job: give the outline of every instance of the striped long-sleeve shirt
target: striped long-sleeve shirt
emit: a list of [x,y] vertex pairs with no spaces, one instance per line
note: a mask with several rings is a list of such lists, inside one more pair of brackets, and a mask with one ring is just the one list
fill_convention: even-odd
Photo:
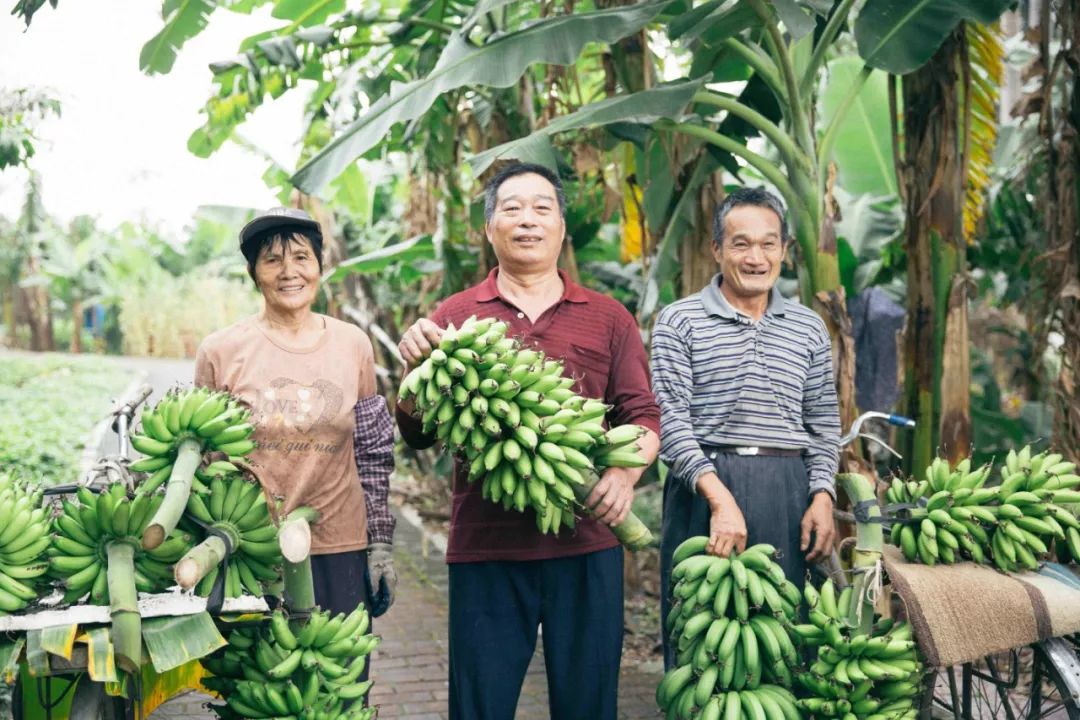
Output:
[[720,293],[718,274],[708,287],[663,309],[652,334],[653,388],[662,410],[661,457],[676,478],[694,489],[699,475],[714,468],[702,450],[702,445],[750,446],[803,450],[811,492],[821,488],[834,495],[834,477],[838,462],[839,415],[832,370],[831,342],[823,322],[815,313],[796,302],[785,300],[774,287],[766,313],[756,322],[735,310]]

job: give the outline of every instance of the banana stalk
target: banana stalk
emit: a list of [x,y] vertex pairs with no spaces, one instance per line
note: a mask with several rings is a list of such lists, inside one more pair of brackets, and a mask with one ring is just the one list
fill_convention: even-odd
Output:
[[183,589],[188,590],[192,588],[224,560],[226,552],[226,544],[221,538],[215,535],[211,535],[191,550],[175,565],[174,574],[176,581]]
[[108,562],[107,569],[107,580],[110,603],[110,613],[112,621],[112,640],[117,665],[129,672],[137,672],[141,666],[142,654],[141,619],[138,609],[134,575],[135,548],[129,541],[117,540],[109,543],[106,548]]
[[316,606],[314,592],[310,556],[297,563],[285,560],[283,565],[285,605],[292,612],[310,610]]
[[301,611],[313,609],[316,604],[314,593],[310,556],[310,524],[318,521],[319,513],[310,507],[300,507],[291,512],[282,523],[279,533],[279,542],[283,556],[285,599],[286,606],[292,611]]
[[[655,544],[655,538],[649,529],[632,510],[621,524],[610,528],[612,532],[624,547],[632,551],[639,551]],[[584,484],[571,486],[577,501],[583,506],[594,488],[599,481],[599,477],[591,472],[588,477],[589,481]]]
[[278,535],[278,539],[283,557],[291,563],[300,563],[310,555],[311,537],[310,526],[319,520],[319,512],[307,506],[297,508],[291,512],[281,524]]
[[164,500],[143,533],[142,540],[144,549],[151,550],[158,547],[175,528],[187,505],[194,476],[202,458],[202,448],[200,443],[193,439],[186,439],[178,446],[176,458],[166,488]]
[[[853,555],[853,568],[862,568],[865,572],[855,572],[852,593],[853,598],[861,599],[863,604],[860,614],[857,602],[852,602],[848,610],[848,619],[852,627],[858,627],[860,634],[869,635],[874,619],[874,607],[866,598],[867,569],[874,567],[881,559],[883,547],[883,532],[880,522],[858,522],[856,533],[856,545]],[[880,518],[881,514],[879,505],[870,481],[859,473],[839,473],[836,478],[853,504],[865,502],[870,519]]]

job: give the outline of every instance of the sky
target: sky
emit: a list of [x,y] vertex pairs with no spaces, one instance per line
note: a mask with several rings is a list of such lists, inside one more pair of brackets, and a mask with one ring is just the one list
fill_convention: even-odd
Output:
[[[39,125],[37,152],[31,163],[41,176],[46,210],[64,222],[81,213],[98,217],[102,226],[110,229],[125,220],[145,220],[179,236],[199,205],[268,207],[278,203],[262,182],[265,162],[229,142],[207,160],[193,155],[185,148],[189,134],[202,124],[201,110],[212,88],[208,62],[232,57],[244,37],[276,26],[267,9],[250,17],[216,10],[203,33],[183,47],[170,74],[147,77],[138,68],[141,45],[161,29],[160,3],[152,0],[62,0],[56,10],[47,4],[35,15],[29,31],[21,20],[9,14],[15,0],[0,0],[0,88],[36,87],[52,90],[62,101],[62,116]],[[243,136],[265,149],[287,169],[294,166],[301,129],[304,96],[300,89],[265,105],[239,129]],[[25,190],[26,172],[10,169],[0,173],[0,216],[17,217]]]

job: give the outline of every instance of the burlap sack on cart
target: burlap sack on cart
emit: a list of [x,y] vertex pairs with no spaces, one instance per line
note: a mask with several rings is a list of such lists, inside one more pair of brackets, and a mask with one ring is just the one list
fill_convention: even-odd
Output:
[[885,548],[885,567],[894,591],[902,599],[921,651],[927,664],[939,668],[975,661],[985,656],[1053,637],[1080,632],[1080,588],[1049,575],[1027,572],[1006,575],[991,568],[970,563],[929,566],[907,562],[896,547]]

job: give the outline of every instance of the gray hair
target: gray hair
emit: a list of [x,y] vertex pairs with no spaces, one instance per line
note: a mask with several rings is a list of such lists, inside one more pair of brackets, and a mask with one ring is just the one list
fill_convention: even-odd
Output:
[[484,189],[484,211],[485,223],[489,223],[493,217],[497,201],[498,190],[504,182],[514,177],[526,174],[535,174],[544,178],[554,187],[561,217],[565,217],[566,200],[564,190],[560,179],[556,173],[542,165],[531,163],[515,163],[505,167],[489,180]]
[[770,209],[776,213],[780,221],[782,242],[785,246],[791,239],[786,218],[786,212],[782,201],[774,194],[762,188],[741,187],[729,193],[715,210],[713,220],[713,242],[716,247],[722,245],[727,214],[736,207],[749,205]]

